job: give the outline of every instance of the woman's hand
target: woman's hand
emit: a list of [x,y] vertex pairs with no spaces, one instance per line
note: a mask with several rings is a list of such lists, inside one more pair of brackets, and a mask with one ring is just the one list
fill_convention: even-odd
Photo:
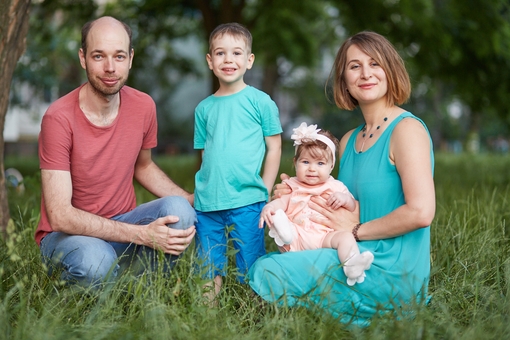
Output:
[[329,206],[327,202],[329,195],[320,196],[313,196],[308,206],[323,216],[316,215],[309,217],[313,222],[321,224],[333,229],[338,230],[351,232],[354,227],[359,223],[359,204],[356,200],[356,207],[352,212],[344,208],[341,208],[336,210]]
[[278,251],[279,249],[280,253],[285,253],[290,251],[290,245],[288,244],[286,244],[282,246],[278,246]]
[[[292,193],[291,189],[287,184],[283,183],[279,183],[274,186],[273,193],[273,197],[272,195],[271,200],[273,200],[282,197],[283,195],[287,195]],[[279,176],[282,181],[290,178],[290,176],[284,173],[283,173]]]

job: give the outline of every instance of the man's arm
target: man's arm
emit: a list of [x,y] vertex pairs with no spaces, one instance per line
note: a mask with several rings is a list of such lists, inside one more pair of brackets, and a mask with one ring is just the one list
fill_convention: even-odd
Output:
[[266,148],[267,148],[262,178],[270,196],[272,191],[272,188],[279,170],[281,155],[281,134],[265,137]]
[[152,159],[150,149],[145,149],[140,151],[135,166],[134,177],[141,185],[157,197],[172,196],[181,196],[185,198],[193,205],[194,201],[194,196],[181,188],[176,184],[156,165]]
[[179,230],[168,228],[165,224],[177,222],[177,216],[168,216],[160,218],[147,225],[134,225],[115,221],[95,215],[73,207],[71,202],[72,196],[72,184],[70,172],[57,170],[46,170],[41,170],[42,193],[49,222],[54,231],[75,235],[82,235],[95,237],[108,241],[127,243],[132,242],[139,245],[160,249],[166,253],[178,255],[186,249],[194,235],[194,227],[186,230]]

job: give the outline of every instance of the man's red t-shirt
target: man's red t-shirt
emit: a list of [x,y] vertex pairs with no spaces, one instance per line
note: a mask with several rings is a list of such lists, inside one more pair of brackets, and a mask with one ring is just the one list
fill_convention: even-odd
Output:
[[[141,150],[155,147],[157,143],[157,125],[155,104],[151,96],[124,85],[120,92],[120,105],[118,115],[112,124],[106,127],[99,127],[91,123],[80,108],[78,98],[81,87],[61,98],[51,105],[43,117],[39,139],[40,169],[69,171],[72,179],[72,205],[76,208],[107,218],[130,211],[136,207],[136,200],[133,183],[135,163]],[[52,230],[47,217],[43,196],[41,202],[41,218],[35,234],[35,240],[39,245],[42,238]]]

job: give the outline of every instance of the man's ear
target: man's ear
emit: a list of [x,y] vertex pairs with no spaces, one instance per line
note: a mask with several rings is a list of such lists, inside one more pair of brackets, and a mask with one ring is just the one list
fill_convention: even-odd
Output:
[[80,63],[83,69],[86,69],[86,60],[85,62],[86,57],[82,48],[80,48],[78,52]]
[[130,60],[129,69],[131,69],[134,55],[134,49],[131,49],[129,57],[130,57]]

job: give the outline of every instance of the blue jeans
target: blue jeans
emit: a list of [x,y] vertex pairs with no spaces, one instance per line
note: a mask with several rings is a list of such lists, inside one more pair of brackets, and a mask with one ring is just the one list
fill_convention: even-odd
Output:
[[[146,270],[157,270],[159,252],[149,247],[141,246],[131,243],[124,243],[112,242],[93,237],[77,235],[71,235],[60,232],[52,232],[42,239],[40,247],[43,261],[48,267],[50,276],[54,269],[62,270],[61,278],[69,283],[74,283],[84,287],[94,286],[102,282],[114,280],[117,276],[128,268],[135,274],[140,274]],[[141,205],[129,212],[113,217],[112,220],[139,225],[148,224],[158,218],[170,215],[179,216],[179,222],[167,226],[176,229],[186,229],[196,224],[196,213],[187,200],[180,196],[167,196]],[[178,256],[164,254],[163,272],[168,273]]]

